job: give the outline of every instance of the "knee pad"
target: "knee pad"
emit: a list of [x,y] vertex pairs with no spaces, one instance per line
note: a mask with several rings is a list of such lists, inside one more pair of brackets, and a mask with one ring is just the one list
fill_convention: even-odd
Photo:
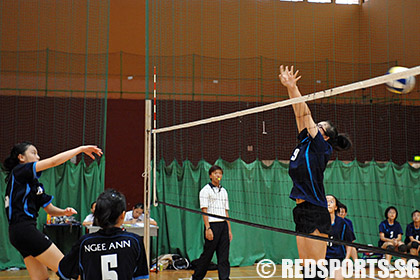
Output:
[[413,241],[411,245],[411,247],[417,249],[419,247],[419,243],[415,241]]
[[408,249],[406,245],[405,244],[401,244],[403,245],[398,246],[398,251],[402,253],[403,253],[407,252],[407,248]]
[[390,251],[394,251],[395,249],[396,248],[392,245],[389,245],[385,248]]

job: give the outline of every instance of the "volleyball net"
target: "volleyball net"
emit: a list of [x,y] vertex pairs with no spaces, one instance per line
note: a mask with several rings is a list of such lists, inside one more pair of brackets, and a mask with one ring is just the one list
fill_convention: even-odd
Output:
[[[201,113],[227,112],[219,115],[179,124],[173,124],[172,112],[162,100],[157,101],[157,121],[161,126],[151,131],[156,140],[152,148],[156,155],[153,160],[155,179],[154,199],[160,206],[152,210],[155,217],[165,224],[168,230],[163,229],[163,235],[168,237],[167,244],[159,244],[164,249],[186,248],[186,255],[195,255],[194,249],[188,253],[188,244],[197,237],[187,237],[194,232],[200,237],[201,212],[199,202],[199,192],[209,181],[208,170],[213,163],[221,166],[224,172],[221,183],[228,191],[230,208],[229,213],[234,229],[248,237],[254,236],[261,240],[250,253],[245,253],[250,259],[238,256],[240,262],[250,261],[257,253],[275,259],[287,258],[295,251],[292,238],[296,235],[308,236],[294,231],[292,211],[296,203],[289,198],[292,182],[288,174],[288,161],[297,141],[297,132],[295,118],[291,105],[305,101],[310,108],[315,121],[332,120],[340,132],[348,133],[353,143],[353,148],[349,151],[333,154],[325,172],[325,183],[326,194],[332,194],[348,207],[348,216],[353,222],[356,236],[355,247],[380,253],[386,253],[383,249],[373,248],[367,244],[377,247],[379,238],[378,227],[384,216],[385,208],[395,206],[399,212],[398,220],[404,229],[411,220],[411,213],[418,207],[420,200],[416,194],[420,193],[419,177],[420,172],[406,161],[402,166],[392,161],[392,154],[415,149],[407,146],[410,137],[408,132],[416,127],[416,118],[420,116],[416,106],[382,105],[368,106],[358,103],[357,95],[367,91],[384,91],[386,82],[420,74],[420,65],[402,72],[384,75],[342,86],[272,103],[232,112],[240,104],[230,103],[218,107],[210,102],[196,104],[192,102],[183,108],[187,112],[193,111],[194,106],[201,105]],[[330,100],[339,96],[348,101],[342,105]],[[397,132],[399,141],[388,138]],[[381,154],[381,161],[376,160],[375,154]],[[357,156],[365,152],[368,159]],[[174,233],[174,229],[185,234]],[[369,147],[370,140],[375,148]],[[344,244],[339,239],[336,244]],[[284,233],[275,236],[276,232]]]

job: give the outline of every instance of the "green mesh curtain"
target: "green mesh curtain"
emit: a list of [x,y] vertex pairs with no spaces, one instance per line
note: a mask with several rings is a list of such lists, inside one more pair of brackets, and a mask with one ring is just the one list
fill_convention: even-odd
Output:
[[[357,243],[377,245],[379,239],[378,226],[384,218],[385,209],[392,204],[399,210],[398,220],[405,231],[405,227],[411,220],[410,213],[420,205],[420,170],[412,168],[408,163],[401,166],[392,163],[380,164],[373,162],[362,164],[356,161],[347,164],[337,160],[330,163],[325,172],[325,186],[327,194],[335,194],[348,208],[348,218],[353,221]],[[240,159],[233,162],[228,162],[220,159],[215,162],[224,169],[222,185],[227,189],[229,196],[230,217],[244,221],[272,227],[294,230],[292,211],[295,204],[289,197],[292,182],[288,174],[288,165],[276,160],[269,166],[258,160],[248,164]],[[230,261],[233,266],[243,266],[252,265],[256,260],[268,258],[278,263],[283,259],[298,258],[295,236],[274,232],[236,223],[231,223],[233,235],[230,252]],[[204,241],[204,232],[200,215],[171,207],[161,205],[152,209],[151,216],[156,219],[160,226],[159,249],[161,253],[178,252],[192,260],[198,258],[201,254]],[[157,185],[158,196],[163,202],[195,210],[199,209],[199,191],[208,181],[208,171],[210,163],[201,160],[196,166],[189,161],[184,161],[182,166],[176,162],[166,163],[162,160],[158,166]]]
[[[37,148],[42,159],[65,150],[84,144],[95,144],[105,149],[108,53],[109,1],[36,1],[0,1],[0,158],[2,162],[8,155],[14,144],[23,141],[31,141]],[[78,163],[77,167],[67,164],[54,171],[45,172],[42,179],[48,181],[49,191],[56,195],[54,203],[59,206],[74,205],[79,212],[78,220],[89,213],[90,204],[103,188],[105,158],[100,162],[93,162],[87,157],[79,156],[72,161]],[[13,249],[7,248],[1,258],[0,269],[14,265],[23,266]],[[7,237],[7,222],[2,215],[1,223],[2,235]],[[2,249],[9,246],[8,238],[3,238],[1,245]],[[4,173],[2,177],[1,189],[4,194]],[[4,207],[2,198],[0,206]],[[46,218],[41,216],[40,221]]]
[[[279,65],[294,65],[302,76],[298,86],[303,95],[383,75],[394,65],[412,67],[420,65],[420,39],[419,0],[371,0],[355,5],[337,4],[335,0],[323,4],[306,1],[255,0],[183,1],[147,1],[148,12],[146,72],[148,97],[152,99],[153,81],[153,66],[157,68],[157,127],[161,128],[247,109],[288,98],[286,90],[278,81]],[[297,128],[291,106],[194,127],[157,134],[156,149],[160,191],[158,199],[163,202],[171,201],[178,206],[199,210],[198,191],[208,180],[206,171],[211,163],[232,162],[227,169],[231,172],[222,181],[230,196],[238,200],[231,209],[233,218],[249,220],[294,230],[291,214],[292,201],[287,198],[291,185],[285,167],[296,144]],[[417,193],[419,185],[405,177],[382,182],[381,163],[389,164],[387,172],[400,168],[405,175],[415,171],[414,156],[420,153],[419,112],[420,88],[418,82],[413,91],[403,96],[389,92],[384,85],[358,89],[335,97],[320,99],[309,104],[315,122],[330,119],[340,131],[347,133],[353,142],[352,150],[333,154],[331,160],[341,162],[330,165],[327,190],[350,205],[359,241],[376,244],[377,225],[383,218],[383,206],[397,204],[406,223],[412,211],[418,207],[418,202],[411,199],[410,193]],[[185,227],[173,233],[168,225],[162,240],[163,249],[169,251],[179,250],[194,258],[201,249],[202,235],[199,227],[192,239],[189,231],[194,231],[202,219],[199,215],[182,214],[177,210],[160,205],[165,221],[171,223],[172,211],[186,216],[182,223]],[[267,186],[283,194],[282,200],[259,199]],[[276,235],[277,239],[271,240],[266,244],[290,244],[290,236]],[[235,257],[246,253],[238,247],[245,243],[240,240],[233,248]],[[251,256],[250,263],[263,256],[268,245]],[[368,204],[376,211],[367,214],[361,203]],[[354,166],[355,173],[350,176],[344,163]],[[262,171],[269,168],[273,174],[266,176]],[[402,188],[407,192],[398,200]],[[246,263],[236,259],[232,264]],[[201,171],[198,182],[196,169]],[[249,172],[256,175],[248,176],[242,172]],[[366,223],[373,227],[365,230]],[[251,234],[254,229],[246,228]]]

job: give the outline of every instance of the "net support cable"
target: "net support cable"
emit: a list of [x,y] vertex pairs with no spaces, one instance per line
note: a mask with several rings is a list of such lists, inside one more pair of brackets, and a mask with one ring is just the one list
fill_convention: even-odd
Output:
[[330,242],[336,245],[341,245],[353,247],[357,249],[362,249],[369,252],[392,255],[398,257],[410,259],[414,259],[420,261],[420,256],[416,256],[402,253],[394,251],[390,251],[379,247],[376,247],[358,243],[354,243],[340,240],[332,239],[324,237],[307,234],[286,229],[263,225],[259,224],[236,219],[234,218],[221,216],[207,213],[197,210],[187,208],[168,203],[161,201],[157,202],[163,205],[198,214],[225,220],[236,223],[254,227],[281,233],[308,238],[321,241]]

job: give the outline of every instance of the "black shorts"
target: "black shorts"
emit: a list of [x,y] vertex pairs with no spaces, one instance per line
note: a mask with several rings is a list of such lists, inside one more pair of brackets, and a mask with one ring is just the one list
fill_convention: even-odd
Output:
[[12,225],[9,226],[9,238],[11,243],[20,253],[24,257],[31,256],[35,257],[39,255],[44,252],[51,246],[52,242],[48,237],[37,229],[35,221],[27,221]]
[[308,234],[313,233],[317,228],[319,232],[330,235],[331,225],[331,221],[330,214],[327,208],[321,207],[306,201],[296,205],[296,206],[293,210],[293,215],[294,221],[296,225],[296,231],[299,232]]

